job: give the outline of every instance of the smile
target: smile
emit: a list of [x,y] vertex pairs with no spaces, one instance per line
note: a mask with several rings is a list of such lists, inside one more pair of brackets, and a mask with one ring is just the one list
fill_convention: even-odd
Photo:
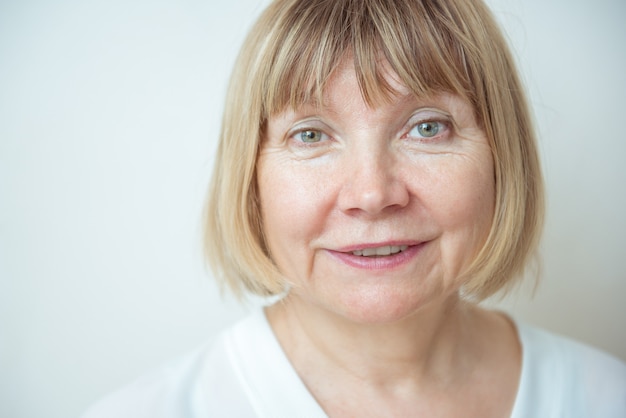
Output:
[[385,245],[381,243],[369,246],[366,244],[357,245],[339,250],[326,250],[331,256],[342,264],[351,268],[355,268],[361,270],[365,270],[382,272],[386,271],[390,272],[401,268],[416,259],[422,252],[424,248],[428,245],[428,241],[405,241],[401,242],[396,242]]
[[351,253],[356,256],[369,257],[379,257],[393,255],[406,250],[409,247],[406,245],[396,246],[389,245],[373,248],[367,248],[365,249],[352,251]]

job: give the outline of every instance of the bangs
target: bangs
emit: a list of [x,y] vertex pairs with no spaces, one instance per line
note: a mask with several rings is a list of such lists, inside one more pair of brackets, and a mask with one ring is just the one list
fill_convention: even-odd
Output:
[[460,27],[462,20],[456,18],[449,8],[444,11],[436,2],[407,0],[392,2],[373,0],[313,0],[289,2],[279,10],[268,10],[272,27],[262,45],[257,63],[266,64],[258,68],[253,87],[260,90],[262,120],[289,107],[296,108],[306,102],[322,103],[324,87],[334,71],[344,59],[352,59],[363,99],[370,105],[388,101],[395,92],[387,80],[390,75],[418,97],[444,91],[460,95],[474,103],[472,72],[473,65],[466,60],[468,48],[473,48],[468,36]]

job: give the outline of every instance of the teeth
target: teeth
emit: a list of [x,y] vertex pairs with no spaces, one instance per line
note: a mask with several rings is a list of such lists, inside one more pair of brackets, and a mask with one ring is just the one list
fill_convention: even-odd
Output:
[[367,257],[376,256],[386,256],[398,253],[407,249],[408,247],[406,244],[401,246],[386,246],[374,248],[369,248],[361,250],[356,250],[352,252],[353,255],[358,256],[363,256]]

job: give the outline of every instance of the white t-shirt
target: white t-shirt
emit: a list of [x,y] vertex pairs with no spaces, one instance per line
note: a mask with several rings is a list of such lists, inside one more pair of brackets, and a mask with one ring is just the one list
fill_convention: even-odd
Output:
[[[263,312],[259,310],[222,334],[216,341],[203,347],[114,393],[93,406],[82,418],[252,418],[312,418],[327,417],[297,375],[275,337]],[[522,373],[512,418],[577,418],[626,418],[626,363],[590,347],[525,325],[516,323],[523,350]]]

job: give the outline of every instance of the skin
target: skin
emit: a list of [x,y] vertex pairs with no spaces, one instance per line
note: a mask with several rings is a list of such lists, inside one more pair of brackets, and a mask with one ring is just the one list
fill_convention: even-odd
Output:
[[[347,59],[335,71],[324,92],[323,105],[311,103],[296,109],[288,109],[270,118],[256,166],[265,236],[273,260],[292,286],[287,298],[267,310],[267,315],[279,341],[307,387],[330,416],[506,416],[514,402],[520,367],[520,348],[513,325],[505,317],[481,309],[458,298],[464,271],[484,242],[491,226],[494,203],[493,161],[487,139],[474,118],[471,105],[460,97],[443,93],[429,98],[416,98],[388,72],[388,80],[397,92],[390,101],[370,107],[362,98],[352,63]],[[352,251],[387,246],[402,247],[401,253],[377,257],[356,256]]]

